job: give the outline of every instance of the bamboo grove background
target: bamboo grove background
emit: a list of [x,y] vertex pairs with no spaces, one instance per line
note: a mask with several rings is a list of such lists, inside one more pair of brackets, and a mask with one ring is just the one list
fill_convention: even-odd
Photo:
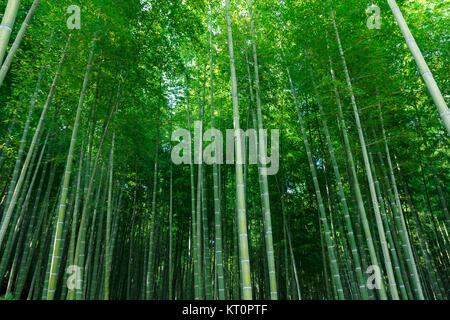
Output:
[[[0,293],[4,299],[449,299],[449,191],[448,110],[443,97],[449,97],[449,3],[445,1],[375,1],[381,9],[381,30],[366,27],[368,1],[250,0],[75,1],[3,0],[0,4],[2,27],[0,31],[0,193]],[[262,128],[280,130],[280,169],[275,176],[263,176],[263,164],[211,165],[173,165],[171,133],[176,127],[194,129],[194,121],[202,121],[202,129]],[[398,5],[431,72],[415,61],[394,17]],[[69,30],[66,25],[68,6],[77,4],[81,9],[81,30]],[[378,290],[372,290],[366,285],[375,265],[382,271]],[[239,148],[248,149],[250,141],[244,140]]]

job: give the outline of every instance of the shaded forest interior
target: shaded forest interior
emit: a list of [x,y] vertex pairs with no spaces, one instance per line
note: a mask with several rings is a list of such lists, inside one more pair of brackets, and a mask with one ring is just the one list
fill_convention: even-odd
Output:
[[[338,300],[445,300],[449,298],[450,263],[448,195],[450,190],[449,153],[450,115],[446,101],[449,96],[449,2],[440,0],[343,0],[157,0],[87,0],[4,0],[0,7],[0,299],[61,300],[235,299]],[[225,161],[231,149],[224,147],[228,128],[249,133],[232,139],[231,164]],[[205,160],[204,154],[217,155],[223,148],[223,162]],[[185,163],[174,162],[174,154],[183,157]],[[188,134],[180,137],[173,133],[179,129]],[[264,153],[270,157],[272,163],[265,163]],[[248,154],[255,149],[256,161]]]

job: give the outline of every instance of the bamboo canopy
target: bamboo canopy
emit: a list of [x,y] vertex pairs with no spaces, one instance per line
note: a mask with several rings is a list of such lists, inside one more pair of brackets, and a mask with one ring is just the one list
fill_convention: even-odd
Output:
[[450,117],[448,109],[448,8],[443,1],[383,1],[368,8],[367,1],[271,0],[199,0],[121,1],[107,0],[75,1],[7,0],[0,5],[0,300],[447,300],[450,281],[449,149]]

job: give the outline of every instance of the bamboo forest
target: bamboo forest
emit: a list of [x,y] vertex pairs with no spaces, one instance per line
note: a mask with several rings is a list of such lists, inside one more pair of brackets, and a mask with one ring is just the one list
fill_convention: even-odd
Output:
[[447,106],[450,95],[450,1],[439,0],[60,0],[0,0],[0,300],[448,300],[450,291],[450,218],[449,214],[450,170],[450,113]]

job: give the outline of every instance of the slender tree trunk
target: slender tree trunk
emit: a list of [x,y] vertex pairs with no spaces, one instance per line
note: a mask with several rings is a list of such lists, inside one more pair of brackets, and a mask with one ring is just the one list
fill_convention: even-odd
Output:
[[[194,296],[197,301],[199,298],[199,277],[197,251],[197,227],[196,218],[195,195],[195,183],[194,170],[192,158],[192,153],[189,153],[190,161],[190,174],[191,196],[191,211],[192,237],[192,244],[191,242],[193,260],[194,290]],[[188,129],[191,136],[190,110],[189,107],[189,98],[188,79],[186,76],[186,97],[187,115]],[[191,139],[189,139],[189,143],[190,147],[192,146]]]
[[[75,252],[74,265],[79,266],[80,270],[79,284],[75,291],[76,300],[81,300],[84,296],[86,285],[83,281],[86,266],[85,261],[86,237],[88,221],[88,212],[90,203],[91,195],[93,192],[95,179],[105,139],[111,122],[117,111],[120,99],[121,91],[121,83],[119,83],[117,93],[115,105],[112,106],[111,111],[105,123],[102,136],[98,148],[94,164],[89,181],[85,200],[82,211]],[[70,298],[73,299],[73,292]]]
[[172,230],[173,228],[173,179],[172,162],[170,165],[170,188],[169,192],[170,192],[169,198],[170,196],[169,203],[169,231],[168,229],[169,235],[169,262],[168,266],[169,280],[169,300],[173,300],[174,299],[173,292],[173,260],[172,254],[173,248],[172,250],[173,244]]
[[157,218],[156,209],[156,202],[158,182],[158,171],[159,149],[159,112],[157,120],[158,121],[156,133],[155,148],[154,170],[153,177],[153,185],[151,217],[151,222],[149,241],[149,255],[147,275],[146,287],[146,300],[154,299],[155,286],[154,279],[154,259],[153,257],[155,249],[154,247],[155,245],[154,236]]
[[424,300],[424,295],[422,289],[416,264],[413,254],[411,245],[409,237],[407,231],[405,220],[397,186],[396,179],[394,173],[386,134],[382,115],[381,104],[377,93],[378,99],[378,108],[384,144],[389,171],[391,180],[391,184],[394,192],[395,201],[398,211],[398,226],[399,232],[405,253],[404,253],[407,258],[407,265],[412,277],[411,281],[413,282],[413,285],[417,295],[420,300]]
[[4,58],[12,31],[16,18],[20,4],[20,0],[8,0],[8,1],[0,26],[0,64],[2,63]]
[[42,129],[43,123],[52,100],[58,78],[61,71],[64,60],[70,41],[71,35],[69,35],[68,39],[66,44],[51,86],[46,102],[44,106],[30,146],[19,177],[15,186],[14,192],[12,196],[6,213],[4,217],[0,231],[0,247],[3,241],[9,221],[17,203],[17,200],[21,191],[24,180],[32,157],[34,153],[35,148]]
[[202,212],[203,234],[203,259],[204,263],[205,285],[205,300],[212,300],[213,296],[212,297],[211,266],[211,261],[210,250],[209,241],[210,243],[209,234],[209,227],[207,209],[206,179],[205,166],[202,166],[202,182],[203,180],[202,187]]
[[[213,163],[213,185],[215,228],[215,256],[214,260],[215,264],[215,271],[217,275],[217,282],[216,287],[218,291],[218,300],[225,300],[225,292],[224,275],[223,260],[222,227],[222,218],[220,196],[219,168],[217,162],[218,150],[214,150],[215,159]],[[213,34],[211,29],[210,31],[210,95],[211,95],[210,99],[211,125],[211,129],[215,131],[214,108],[214,63],[212,47]],[[212,25],[209,27],[212,29]]]
[[[235,158],[236,162],[236,206],[238,219],[237,224],[239,235],[240,266],[242,278],[242,284],[243,300],[252,300],[251,274],[250,267],[248,243],[246,209],[243,168],[242,167],[243,162],[242,155],[242,149],[243,145],[241,139],[240,134],[235,134],[235,144],[236,154]],[[238,133],[240,127],[239,118],[238,91],[234,57],[234,52],[232,31],[229,4],[229,0],[225,1],[226,8],[228,43],[230,60],[231,82],[233,109],[233,122],[235,133]]]
[[[321,193],[315,165],[311,152],[309,143],[300,108],[298,103],[294,86],[290,74],[289,68],[287,68],[287,73],[297,112],[298,119],[300,123],[303,139],[306,151],[310,169],[316,194],[321,223],[324,231],[324,236],[328,252],[330,268],[332,275],[332,282],[337,291],[338,300],[343,300],[345,299],[339,271],[339,268],[335,254],[335,245],[331,236],[329,225],[324,206],[323,198]],[[326,278],[325,281],[329,281]]]
[[[256,99],[259,139],[258,147],[259,151],[259,164],[258,169],[261,181],[262,210],[263,210],[266,247],[267,260],[268,262],[269,275],[270,295],[272,300],[278,300],[278,295],[276,273],[275,266],[272,230],[272,224],[267,173],[267,169],[265,165],[265,161],[261,161],[263,156],[267,154],[267,147],[265,144],[265,140],[263,128],[263,123],[261,107],[259,71],[256,45],[255,40],[254,24],[253,19],[252,0],[250,0],[249,5],[251,24],[251,32],[255,79],[255,95]],[[271,153],[275,153],[273,149]]]
[[335,178],[338,185],[338,190],[346,224],[348,241],[349,241],[353,258],[360,293],[363,300],[368,300],[368,295],[363,274],[362,272],[360,260],[352,225],[349,211],[345,194],[343,187],[341,175],[338,166],[335,155],[335,151],[332,143],[324,110],[317,87],[317,85],[312,72],[312,68],[310,66],[310,74],[313,84],[314,91],[321,115],[324,132],[325,135]]
[[194,140],[194,159],[198,159],[193,163],[198,163],[197,181],[196,224],[197,256],[199,280],[199,299],[201,300],[205,299],[205,266],[203,257],[205,252],[204,243],[202,245],[202,201],[203,183],[203,172],[202,168],[203,156],[203,138],[202,140],[203,132],[203,116],[205,95],[206,75],[206,64],[204,70],[203,95],[203,100],[200,99],[200,87],[199,90],[199,122],[194,124],[194,136],[199,136],[198,142]]
[[114,151],[115,131],[112,138],[110,154],[109,161],[109,181],[108,192],[107,215],[106,229],[105,244],[105,267],[104,290],[104,300],[109,300],[110,296],[109,292],[110,288],[111,259],[112,253],[111,237],[112,219],[112,205],[113,197],[112,199],[113,176],[114,164],[113,160],[114,156]]
[[[281,194],[281,205],[283,220],[283,228],[286,233],[287,239],[287,246],[289,247],[289,251],[293,270],[294,277],[296,285],[298,300],[302,300],[301,290],[300,286],[297,272],[297,268],[294,255],[293,250],[290,231],[289,230],[288,223],[285,211],[284,193],[281,193],[281,188],[280,190],[279,184],[278,188]],[[277,181],[277,185],[278,183],[278,179],[276,177]]]
[[[0,87],[1,87],[15,55],[21,43],[30,22],[36,11],[39,4],[41,0],[34,0],[33,4],[29,10],[25,19],[23,22],[21,27],[9,51],[7,56],[3,62],[0,71]],[[2,61],[2,57],[0,57],[0,64]],[[0,33],[1,34],[1,28]]]
[[[365,166],[373,208],[375,213],[376,222],[381,244],[386,269],[390,286],[389,288],[393,299],[399,299],[397,288],[391,262],[384,229],[381,218],[378,201],[374,185],[367,149],[357,106],[349,73],[346,62],[335,19],[333,10],[331,7],[331,0],[330,3],[330,8],[332,20],[340,55],[342,60],[343,67],[347,85],[349,91],[357,128]],[[383,285],[380,291],[381,299],[386,299]]]
[[58,209],[58,215],[56,225],[56,229],[53,247],[53,251],[51,265],[47,300],[53,300],[56,287],[57,276],[59,271],[60,257],[58,257],[59,248],[61,244],[61,238],[63,230],[63,226],[65,215],[68,189],[72,172],[72,168],[75,146],[77,142],[78,132],[85,96],[91,72],[97,38],[98,31],[97,29],[94,36],[86,70],[81,91],[72,132],[72,135],[68,153],[63,179],[62,187]]
[[439,88],[418,46],[413,36],[410,31],[406,22],[395,0],[387,0],[399,27],[411,52],[415,60],[422,77],[437,108],[440,116],[447,130],[448,134],[450,134],[450,112]]

